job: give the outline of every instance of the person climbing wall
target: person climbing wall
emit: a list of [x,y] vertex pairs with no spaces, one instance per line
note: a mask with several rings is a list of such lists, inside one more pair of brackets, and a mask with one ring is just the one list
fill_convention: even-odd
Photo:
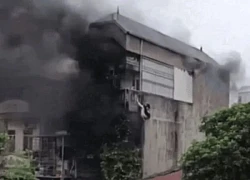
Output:
[[144,104],[140,103],[138,98],[136,95],[136,100],[139,107],[140,107],[140,111],[141,117],[143,120],[149,120],[151,116],[150,111],[150,105],[151,104],[147,103],[143,105]]

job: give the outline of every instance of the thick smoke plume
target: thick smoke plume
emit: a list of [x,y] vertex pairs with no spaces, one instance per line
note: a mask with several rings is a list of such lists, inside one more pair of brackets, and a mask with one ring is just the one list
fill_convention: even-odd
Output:
[[246,71],[244,63],[239,52],[233,51],[231,51],[231,52],[223,54],[221,54],[221,63],[222,69],[226,70],[226,71],[230,72],[230,77],[231,89],[235,89],[236,88],[242,84],[246,78]]
[[[45,0],[40,1],[34,0],[0,0],[0,57],[1,61],[0,70],[0,81],[5,85],[0,87],[0,102],[10,99],[20,99],[30,102],[31,120],[37,119],[41,121],[47,129],[41,129],[42,133],[51,133],[56,130],[65,129],[66,123],[61,119],[70,119],[75,116],[74,120],[93,119],[101,119],[100,117],[110,118],[114,112],[111,103],[114,102],[110,88],[102,86],[102,81],[108,66],[105,61],[117,57],[116,54],[95,51],[97,42],[100,43],[98,38],[88,37],[88,29],[89,23],[108,14],[116,10],[112,3],[95,1]],[[119,57],[120,51],[115,49],[115,52]],[[103,109],[110,106],[111,108]],[[98,60],[102,57],[102,61]]]
[[170,26],[168,31],[167,33],[171,36],[187,44],[191,44],[191,40],[192,34],[191,32],[184,24],[180,19],[175,19],[171,22],[171,26]]
[[67,1],[61,1],[45,0],[41,1],[25,0],[8,0],[10,1],[0,0],[0,10],[1,14],[0,21],[0,57],[1,61],[0,70],[0,79],[4,86],[1,86],[0,102],[10,99],[21,99],[30,103],[30,119],[33,121],[38,120],[50,125],[45,129],[41,129],[42,133],[48,133],[64,128],[62,118],[69,109],[72,103],[72,98],[70,94],[72,91],[71,86],[72,82],[71,79],[77,77],[79,73],[79,64],[76,58],[77,50],[75,44],[72,43],[72,39],[81,37],[86,33],[88,25],[88,20],[81,14],[75,11],[73,6],[69,5]]

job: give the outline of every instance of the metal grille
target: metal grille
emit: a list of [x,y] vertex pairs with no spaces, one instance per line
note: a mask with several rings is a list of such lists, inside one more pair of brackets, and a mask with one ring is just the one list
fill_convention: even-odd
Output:
[[[64,136],[36,136],[24,135],[24,139],[23,143],[24,150],[27,151],[32,158],[36,169],[35,173],[38,178],[49,178],[58,177],[58,178],[63,176],[65,178],[71,177],[75,175],[74,169],[71,167],[74,165],[75,161],[74,162],[67,160],[64,159],[65,155],[64,153],[65,149],[64,142],[66,137]],[[9,152],[13,152],[13,148],[15,144],[15,139],[11,136],[10,135],[9,141],[6,146],[6,150]]]

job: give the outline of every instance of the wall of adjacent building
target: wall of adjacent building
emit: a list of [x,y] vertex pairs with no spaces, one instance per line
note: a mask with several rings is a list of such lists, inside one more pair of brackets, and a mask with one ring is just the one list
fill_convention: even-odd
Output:
[[[8,120],[7,125],[8,130],[14,130],[15,132],[15,151],[19,152],[25,150],[23,149],[24,145],[24,136],[25,124],[24,119],[15,119],[11,120]],[[39,136],[40,134],[40,127],[38,123],[36,124],[35,125],[33,131],[33,136]],[[38,147],[39,143],[37,141],[39,140],[35,138],[32,139],[33,145],[33,150],[36,150]]]

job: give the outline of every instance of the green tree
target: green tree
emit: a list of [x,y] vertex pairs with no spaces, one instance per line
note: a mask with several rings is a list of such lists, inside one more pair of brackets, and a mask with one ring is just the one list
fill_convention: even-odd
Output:
[[21,153],[17,154],[11,153],[11,154],[6,150],[6,146],[8,143],[8,135],[4,134],[5,133],[0,133],[0,176],[7,180],[35,180],[34,168],[33,168],[30,157],[25,153]]
[[206,140],[199,142],[194,142],[185,154],[183,155],[182,160],[183,176],[184,180],[196,180],[200,179],[209,180],[233,180],[237,179],[244,180],[250,179],[250,107],[250,103],[237,105],[230,108],[218,112],[210,116],[203,118],[200,129],[206,136]]
[[116,141],[111,144],[107,144],[103,146],[103,151],[101,154],[101,168],[104,180],[136,180],[140,179],[141,175],[141,163],[140,150],[133,145],[128,141],[130,133],[129,122],[125,117],[120,119],[119,123],[115,125],[115,129]]

